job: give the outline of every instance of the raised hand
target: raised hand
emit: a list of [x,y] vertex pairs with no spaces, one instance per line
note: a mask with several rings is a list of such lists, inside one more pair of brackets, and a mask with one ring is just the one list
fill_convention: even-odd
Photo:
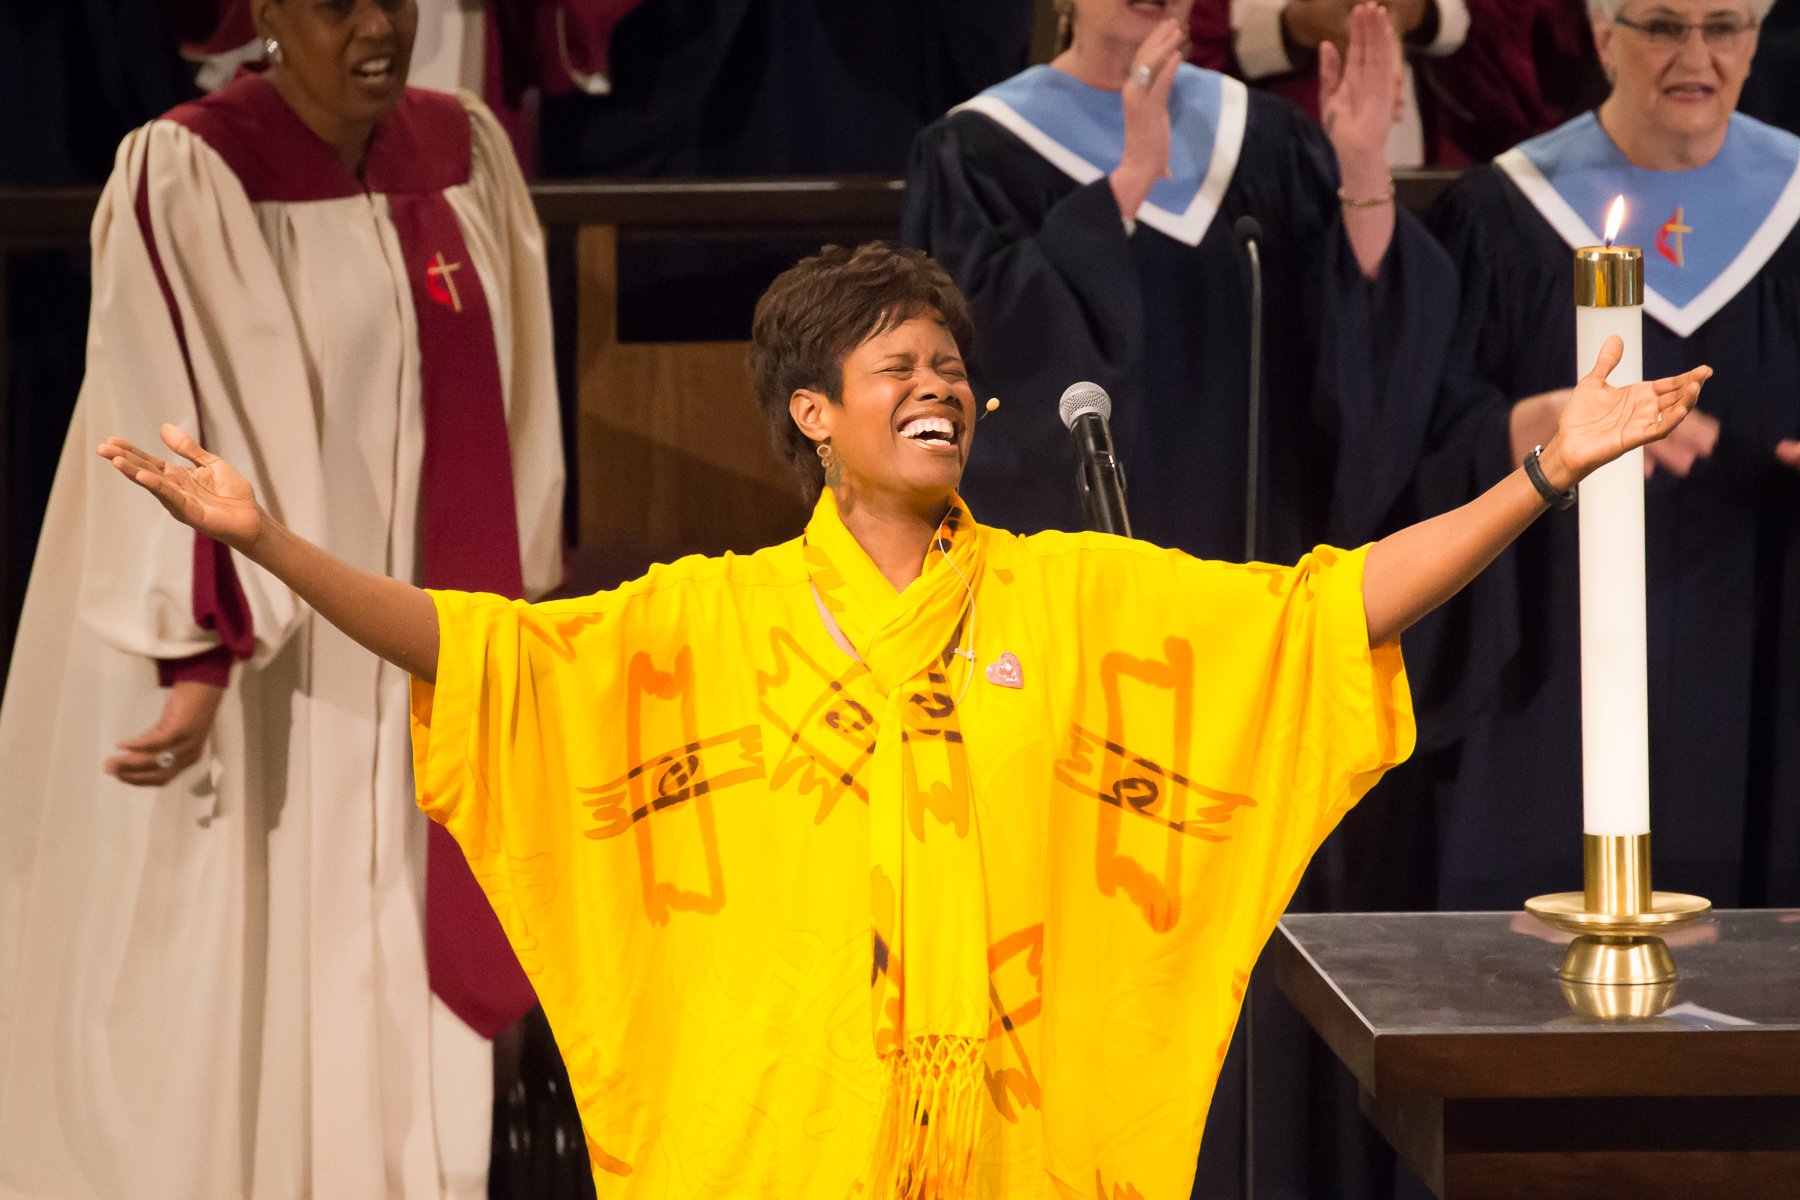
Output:
[[1662,440],[1672,434],[1697,404],[1702,384],[1712,375],[1711,367],[1701,366],[1674,377],[1614,387],[1606,380],[1623,355],[1623,341],[1615,335],[1605,340],[1593,369],[1577,384],[1563,414],[1554,442],[1559,473],[1547,462],[1544,469],[1552,484],[1563,489],[1632,449]]
[[1168,105],[1174,79],[1183,60],[1186,34],[1181,25],[1172,19],[1161,22],[1134,54],[1131,72],[1122,89],[1125,129],[1125,143],[1120,163],[1111,176],[1111,183],[1123,216],[1133,218],[1157,181],[1168,175],[1171,155],[1171,119]]
[[165,424],[160,432],[167,447],[194,465],[188,467],[167,463],[121,439],[109,438],[97,451],[128,479],[152,493],[176,519],[240,552],[294,592],[319,617],[336,626],[354,640],[420,680],[435,680],[439,645],[437,613],[432,597],[414,586],[351,566],[295,533],[261,510],[250,484],[227,463],[197,445],[183,430]]
[[165,462],[121,438],[110,438],[96,450],[127,478],[153,494],[177,520],[236,550],[245,550],[255,542],[263,527],[263,515],[250,484],[228,463],[200,447],[187,433],[172,424],[164,424],[159,432],[168,448],[194,465],[190,467]]
[[1385,149],[1389,130],[1396,119],[1401,61],[1396,32],[1383,6],[1370,2],[1360,4],[1350,13],[1348,46],[1342,51],[1330,41],[1319,46],[1321,121],[1338,155],[1347,193],[1363,198],[1357,190],[1379,170],[1385,191]]

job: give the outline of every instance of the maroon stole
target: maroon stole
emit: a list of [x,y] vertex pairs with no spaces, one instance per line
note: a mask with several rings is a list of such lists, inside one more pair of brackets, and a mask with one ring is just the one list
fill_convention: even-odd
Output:
[[[360,182],[346,171],[334,151],[306,128],[264,78],[247,72],[217,94],[173,110],[166,118],[188,127],[223,157],[254,202],[299,203],[374,193],[386,195],[410,281],[419,341],[425,442],[419,511],[425,587],[524,596],[503,389],[489,306],[445,189],[467,182],[471,169],[471,134],[467,114],[452,96],[411,89],[375,132]],[[532,1008],[536,997],[454,840],[434,821],[430,827],[426,893],[427,956],[432,989],[471,1027],[490,1039]],[[228,553],[203,558],[196,548],[195,619],[223,615],[201,612],[202,597],[227,596],[238,586]]]

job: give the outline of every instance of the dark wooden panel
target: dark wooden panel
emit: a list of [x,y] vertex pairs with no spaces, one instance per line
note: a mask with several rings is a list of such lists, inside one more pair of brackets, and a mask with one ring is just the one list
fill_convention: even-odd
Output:
[[1398,170],[1393,173],[1398,201],[1404,207],[1416,213],[1422,214],[1450,184],[1459,177],[1459,172],[1453,171],[1419,169],[1415,170]]
[[1753,1097],[1670,1099],[1645,1097],[1590,1100],[1447,1101],[1434,1096],[1395,1092],[1378,1100],[1365,1091],[1359,1096],[1362,1111],[1408,1166],[1440,1200],[1593,1200],[1679,1197],[1796,1196],[1800,1185],[1800,1100]]
[[753,233],[772,235],[828,229],[871,229],[891,236],[899,224],[903,186],[901,181],[868,176],[798,179],[591,181],[539,182],[531,190],[541,220],[547,225],[614,226],[640,237],[655,231],[679,232],[684,236]]
[[[550,227],[614,226],[625,236],[647,240],[662,237],[755,238],[789,236],[828,236],[847,241],[896,236],[902,204],[903,181],[874,176],[707,180],[562,180],[532,184],[531,191],[541,222]],[[100,192],[90,188],[0,188],[0,249],[84,244]],[[1438,171],[1400,171],[1395,176],[1400,203],[1421,212],[1457,175]]]
[[1710,1030],[1702,1039],[1689,1032],[1634,1031],[1628,1035],[1606,1031],[1552,1034],[1380,1035],[1374,1039],[1374,1090],[1400,1089],[1470,1097],[1793,1095],[1800,1092],[1800,1037],[1788,1030]]
[[1280,925],[1270,940],[1265,953],[1272,956],[1277,986],[1366,1091],[1375,1088],[1375,1044],[1372,1029],[1299,944],[1298,940],[1285,925]]
[[1361,1083],[1361,1110],[1440,1200],[1675,1200],[1749,1197],[1800,1198],[1800,912],[1723,911],[1680,945],[1674,1007],[1635,1017],[1601,1017],[1554,978],[1559,947],[1519,913],[1307,914],[1284,918],[1272,943],[1278,985]]
[[1441,1200],[1444,1196],[1444,1103],[1441,1098],[1429,1095],[1390,1093],[1377,1098],[1366,1089],[1359,1090],[1359,1108],[1417,1177]]
[[1554,972],[1561,950],[1518,914],[1307,914],[1285,917],[1273,942],[1279,985],[1363,1086],[1378,1096],[1394,1091],[1461,1097],[1654,1096],[1800,1096],[1800,923],[1777,911],[1721,912],[1679,949],[1675,1015],[1609,1020],[1574,1011]]
[[[825,231],[845,237],[865,231],[869,236],[893,236],[898,230],[904,185],[898,180],[869,177],[821,177],[796,179],[554,181],[532,184],[531,191],[541,222],[550,227],[614,226],[644,239],[660,235],[724,237],[745,236],[769,237]],[[0,249],[84,244],[99,195],[98,189],[0,188]]]
[[1789,1154],[1674,1152],[1645,1153],[1559,1153],[1536,1155],[1451,1155],[1446,1162],[1442,1200],[1800,1200],[1800,1156]]
[[0,188],[0,250],[60,247],[87,243],[90,224],[98,202],[99,190],[91,188]]
[[1800,1097],[1677,1097],[1635,1096],[1630,1097],[1450,1100],[1443,1103],[1442,1142],[1445,1154],[1648,1153],[1670,1151],[1727,1153],[1776,1152],[1800,1155]]

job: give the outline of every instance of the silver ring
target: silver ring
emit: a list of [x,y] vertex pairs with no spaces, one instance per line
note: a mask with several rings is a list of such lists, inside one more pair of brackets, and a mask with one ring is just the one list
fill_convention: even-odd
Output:
[[157,766],[162,769],[167,769],[171,768],[175,765],[177,756],[173,751],[164,750],[157,755],[155,761]]
[[1135,82],[1147,89],[1152,85],[1154,74],[1150,66],[1140,63],[1133,67],[1132,76]]

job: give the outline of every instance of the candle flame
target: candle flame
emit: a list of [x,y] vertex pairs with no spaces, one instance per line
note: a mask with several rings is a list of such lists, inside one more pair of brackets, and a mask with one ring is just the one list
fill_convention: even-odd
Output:
[[1616,197],[1609,211],[1605,232],[1605,244],[1610,248],[1618,234],[1623,223],[1625,207],[1623,195],[1621,195]]

